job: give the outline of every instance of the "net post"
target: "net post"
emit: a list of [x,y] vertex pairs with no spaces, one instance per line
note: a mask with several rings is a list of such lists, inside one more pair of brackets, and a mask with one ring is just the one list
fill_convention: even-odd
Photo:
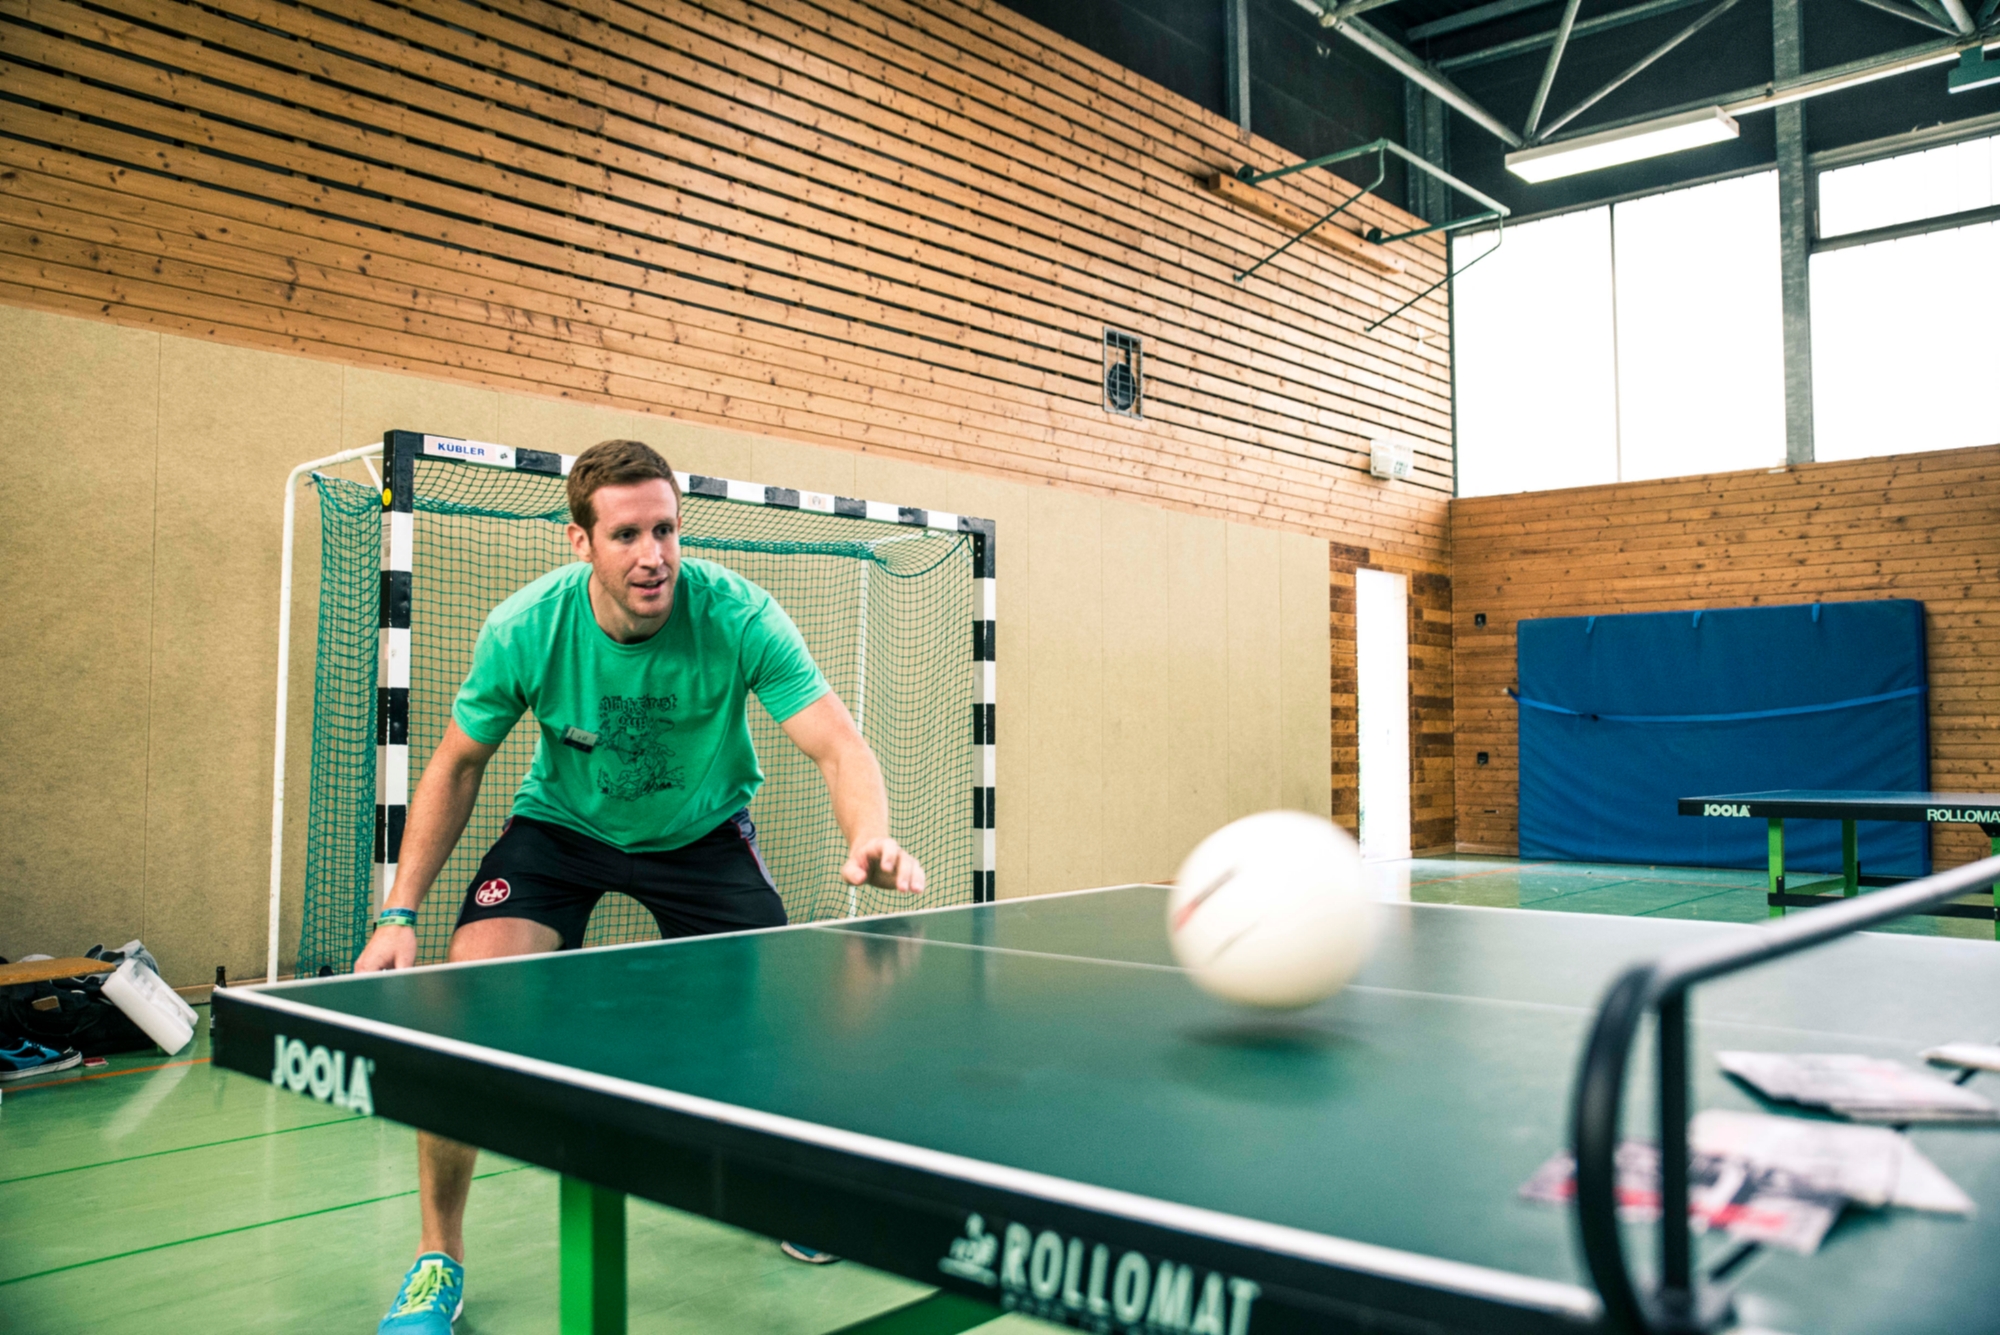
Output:
[[383,501],[376,715],[377,780],[373,902],[376,909],[386,903],[394,885],[408,805],[411,610],[414,557],[414,511],[415,459],[422,446],[422,434],[390,429],[383,436]]
[[1850,818],[1842,820],[1843,893],[1847,896],[1857,895],[1859,889],[1858,838],[1856,821]]
[[996,639],[997,587],[996,525],[990,520],[961,519],[961,523],[972,535],[975,602],[973,633],[975,669],[978,677],[974,707],[974,741],[976,764],[973,799],[975,849],[973,903],[993,903],[997,894],[995,871],[997,848],[995,800],[997,791],[996,726],[997,650]]

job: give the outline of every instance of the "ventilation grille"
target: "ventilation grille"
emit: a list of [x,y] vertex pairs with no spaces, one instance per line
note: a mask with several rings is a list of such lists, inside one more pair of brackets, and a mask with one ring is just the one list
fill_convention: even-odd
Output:
[[1104,406],[1110,412],[1129,417],[1142,417],[1143,395],[1142,340],[1137,336],[1106,327],[1103,337],[1103,379]]

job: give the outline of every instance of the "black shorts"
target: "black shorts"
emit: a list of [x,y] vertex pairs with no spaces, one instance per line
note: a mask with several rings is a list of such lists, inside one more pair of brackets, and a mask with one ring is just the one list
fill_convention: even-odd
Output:
[[616,891],[632,897],[652,913],[665,939],[785,925],[788,917],[756,844],[755,828],[746,811],[741,811],[691,843],[670,851],[629,853],[564,826],[519,815],[511,818],[483,860],[466,894],[457,925],[490,918],[526,918],[558,931],[564,950],[581,946],[590,914],[603,894]]

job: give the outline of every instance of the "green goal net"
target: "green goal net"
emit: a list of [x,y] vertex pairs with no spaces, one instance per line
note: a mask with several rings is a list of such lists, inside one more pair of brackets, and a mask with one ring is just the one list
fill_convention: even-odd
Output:
[[[797,493],[691,477],[683,501],[683,555],[726,565],[769,591],[795,621],[821,670],[855,717],[881,763],[889,793],[894,834],[926,867],[930,889],[920,898],[845,883],[837,872],[847,850],[818,771],[751,697],[751,730],[766,781],[750,808],[765,858],[793,922],[964,902],[991,897],[990,666],[977,643],[991,643],[990,528],[929,526],[923,512],[819,497],[827,508],[805,508]],[[326,475],[315,476],[322,528],[304,907],[297,973],[346,972],[368,938],[384,851],[378,806],[403,804],[441,736],[485,615],[520,586],[573,559],[564,530],[568,517],[561,472],[482,466],[418,452],[411,464],[407,751],[399,754],[378,731],[385,704],[383,587],[388,582],[384,492]],[[469,825],[420,910],[419,962],[442,959],[463,895],[486,849],[497,838],[539,739],[532,718],[523,718],[491,762]],[[614,893],[600,903],[589,924],[586,945],[653,939],[658,928],[638,903]]]

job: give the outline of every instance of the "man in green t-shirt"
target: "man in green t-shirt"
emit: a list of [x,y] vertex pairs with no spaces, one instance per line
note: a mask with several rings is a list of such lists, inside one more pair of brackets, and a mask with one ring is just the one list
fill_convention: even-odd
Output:
[[[819,769],[850,852],[841,873],[847,881],[920,894],[926,881],[920,863],[890,837],[886,793],[877,760],[814,664],[792,620],[762,588],[721,567],[679,555],[679,487],[665,459],[643,443],[614,439],[584,450],[568,475],[569,537],[578,561],[535,580],[492,610],[478,637],[470,670],[410,805],[397,878],[357,972],[409,967],[415,960],[414,914],[464,830],[489,761],[523,714],[531,711],[540,733],[534,763],[517,792],[509,820],[468,887],[448,953],[452,962],[578,948],[593,906],[608,889],[628,894],[649,908],[667,938],[785,924],[786,913],[759,852],[746,807],[763,780],[745,717],[750,691]],[[463,1304],[463,1214],[476,1154],[471,1146],[419,1133],[420,1250],[380,1331],[388,1335],[446,1335]],[[802,1260],[824,1255],[786,1244]]]

